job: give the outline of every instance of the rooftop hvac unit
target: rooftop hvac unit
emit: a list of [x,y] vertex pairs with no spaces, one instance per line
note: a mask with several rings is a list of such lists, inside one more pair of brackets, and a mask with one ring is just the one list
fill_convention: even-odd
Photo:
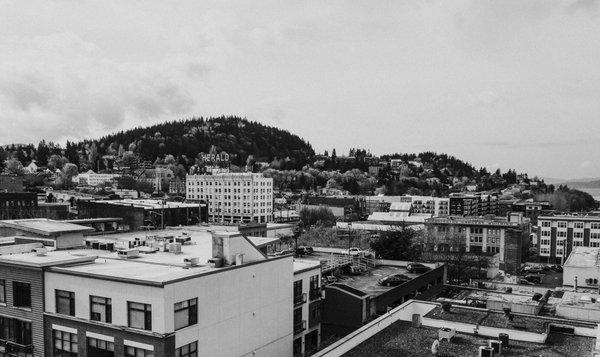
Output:
[[170,253],[177,254],[181,254],[182,250],[182,245],[179,243],[169,243],[167,247],[167,248]]
[[180,236],[175,239],[175,241],[178,243],[185,244],[191,242],[191,237],[187,236]]
[[85,243],[86,247],[91,248],[93,243],[95,242],[99,242],[96,240],[86,240]]
[[494,349],[488,346],[480,346],[478,356],[481,357],[493,357],[494,355]]
[[99,249],[99,242],[97,241],[93,241],[92,244],[92,249]]
[[123,259],[127,259],[138,258],[139,256],[139,250],[137,249],[126,249],[122,250],[119,250],[117,253],[118,257]]
[[445,340],[449,342],[451,341],[451,340],[455,335],[455,331],[454,329],[446,328],[441,328],[438,333],[439,339],[441,341]]
[[99,243],[99,249],[102,250],[107,250],[107,243]]
[[223,265],[223,258],[220,258],[216,257],[208,260],[208,264],[213,265],[214,265],[215,268],[221,268]]
[[197,257],[194,257],[190,258],[184,258],[184,262],[186,266],[197,266],[199,263],[199,258]]
[[488,346],[494,349],[494,354],[498,355],[501,354],[502,346],[502,342],[499,340],[488,340]]
[[47,253],[47,249],[44,247],[40,247],[38,248],[34,248],[34,252],[35,252],[37,256],[46,256]]

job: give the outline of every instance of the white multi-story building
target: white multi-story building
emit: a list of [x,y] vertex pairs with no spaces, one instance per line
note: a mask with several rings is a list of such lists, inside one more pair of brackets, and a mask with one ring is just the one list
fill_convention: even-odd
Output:
[[573,249],[579,246],[596,248],[600,247],[600,216],[592,215],[550,215],[550,216],[538,216],[538,249],[539,257],[544,261],[555,263],[564,263]]
[[257,222],[262,223],[271,221],[273,213],[273,178],[264,178],[261,174],[251,173],[221,173],[212,175],[186,175],[186,198],[191,201],[204,201],[208,203],[209,221],[234,223],[245,222]]
[[[98,255],[97,260],[83,264],[48,268],[44,273],[44,306],[48,356],[69,355],[63,352],[88,350],[88,356],[143,356],[148,357],[171,356],[183,357],[212,356],[292,356],[294,331],[293,318],[293,259],[291,255],[268,258],[238,232],[206,232],[194,226],[153,232],[152,236],[130,233],[88,238],[89,248],[71,252],[77,256],[83,253]],[[46,257],[31,256],[26,258],[52,261],[54,253],[50,252]]]
[[73,181],[81,185],[95,186],[99,186],[104,184],[108,182],[111,183],[121,175],[114,174],[100,173],[96,173],[92,170],[88,170],[87,172],[81,173],[73,178]]

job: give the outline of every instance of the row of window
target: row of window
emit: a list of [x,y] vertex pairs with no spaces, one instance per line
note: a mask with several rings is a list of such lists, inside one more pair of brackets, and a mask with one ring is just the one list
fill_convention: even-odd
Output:
[[[189,185],[204,186],[204,185],[209,186],[253,186],[253,181],[226,181],[226,182],[219,180],[204,180],[198,181],[188,180]],[[265,181],[255,182],[254,181],[254,186],[272,186],[272,180]],[[208,175],[207,178],[211,178]]]
[[[56,357],[77,357],[79,353],[78,335],[74,333],[64,332],[65,331],[53,330],[53,355]],[[115,346],[114,342],[106,341],[95,338],[87,337],[87,351],[86,355],[89,357],[115,357]],[[154,351],[148,350],[139,347],[127,346],[124,346],[124,353],[125,357],[155,357]],[[196,341],[176,349],[175,353],[175,357],[197,357],[198,345]]]
[[[580,221],[576,222],[573,222],[573,228],[576,229],[584,229],[584,222],[578,222]],[[568,225],[567,221],[557,221],[556,227],[561,228],[566,228],[569,226]],[[600,229],[600,222],[591,222],[590,224],[590,228],[593,229]],[[551,221],[541,221],[541,226],[544,227],[551,227]]]
[[[146,330],[152,330],[152,309],[150,304],[127,301],[128,327]],[[174,303],[174,318],[175,330],[196,324],[198,320],[197,298]],[[112,321],[112,298],[96,296],[90,296],[90,320],[111,323]],[[60,290],[55,290],[56,313],[72,316],[75,316],[75,292]]]

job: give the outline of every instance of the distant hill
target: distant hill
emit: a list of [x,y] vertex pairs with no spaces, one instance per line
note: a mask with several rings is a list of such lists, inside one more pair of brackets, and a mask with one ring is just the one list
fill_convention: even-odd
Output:
[[232,162],[237,165],[243,166],[250,155],[257,161],[265,161],[270,162],[276,158],[283,159],[289,158],[294,167],[301,167],[309,162],[314,155],[314,150],[308,142],[288,131],[268,126],[241,118],[232,116],[224,117],[213,118],[197,118],[163,123],[146,127],[138,127],[102,137],[98,139],[88,140],[75,144],[80,152],[94,144],[97,148],[99,155],[106,155],[121,150],[132,150],[139,154],[142,159],[153,161],[158,157],[170,154],[179,157],[195,158],[201,152],[208,153],[213,145],[218,152],[224,151],[233,155]]

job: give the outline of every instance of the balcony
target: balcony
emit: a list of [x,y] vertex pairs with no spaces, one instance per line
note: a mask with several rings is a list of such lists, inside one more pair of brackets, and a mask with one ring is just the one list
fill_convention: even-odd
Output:
[[315,289],[311,289],[309,293],[309,297],[311,301],[319,299],[322,297],[322,291],[320,287],[319,287]]
[[302,320],[298,322],[295,322],[294,325],[294,335],[298,334],[305,330],[306,328],[306,320]]
[[307,294],[305,293],[301,293],[303,294],[295,295],[294,298],[294,306],[300,305],[306,302],[307,300]]

